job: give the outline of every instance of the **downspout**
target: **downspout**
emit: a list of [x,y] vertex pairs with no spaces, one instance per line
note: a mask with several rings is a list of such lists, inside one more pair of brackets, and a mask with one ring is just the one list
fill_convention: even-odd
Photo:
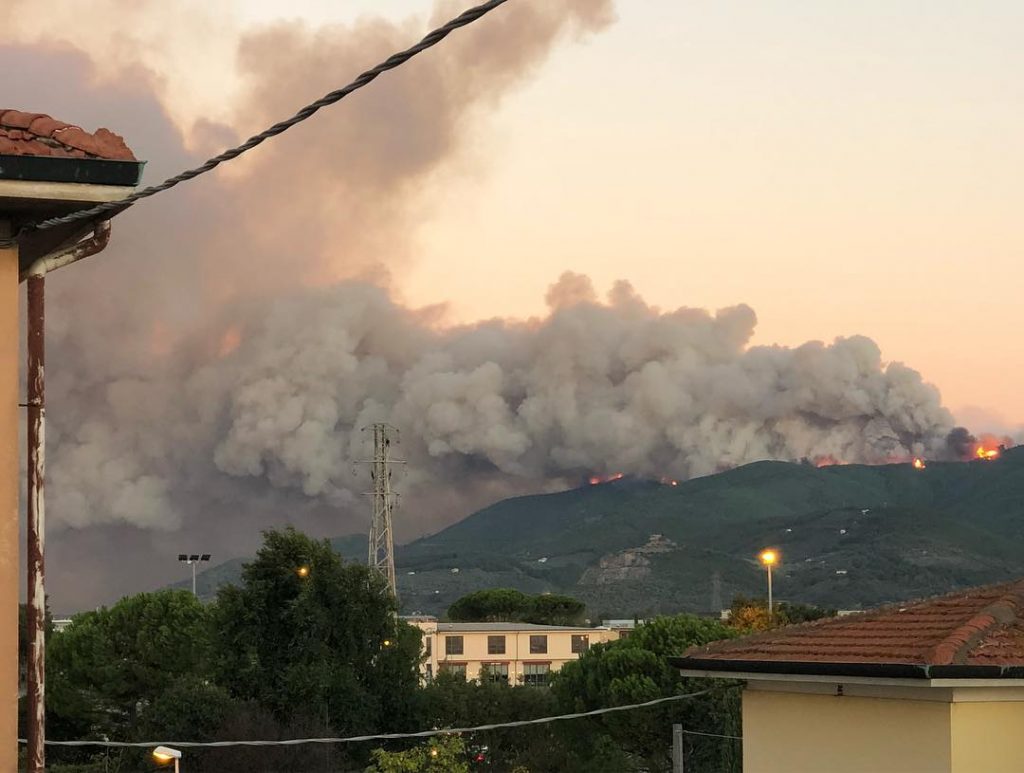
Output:
[[110,233],[110,221],[102,221],[95,226],[93,236],[36,260],[23,275],[27,282],[27,443],[28,464],[27,485],[27,605],[28,660],[27,667],[27,769],[29,773],[45,773],[45,565],[44,561],[45,523],[44,479],[45,471],[45,396],[44,383],[45,347],[45,274],[99,252],[108,244]]

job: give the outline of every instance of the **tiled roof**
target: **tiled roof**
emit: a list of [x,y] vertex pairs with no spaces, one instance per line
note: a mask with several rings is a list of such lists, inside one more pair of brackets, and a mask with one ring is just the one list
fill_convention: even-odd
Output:
[[45,114],[24,112],[10,109],[0,109],[0,154],[38,156],[69,157],[132,161],[136,158],[120,136],[102,127],[93,133],[87,132],[80,127],[54,119]]
[[[1024,579],[839,618],[832,618],[689,649],[673,662],[682,667],[697,667],[697,662],[714,665],[714,661],[732,662],[738,671],[745,661],[759,665],[758,671],[771,671],[771,664],[898,664],[919,667],[1024,666]],[[813,668],[805,668],[802,672],[811,673]]]

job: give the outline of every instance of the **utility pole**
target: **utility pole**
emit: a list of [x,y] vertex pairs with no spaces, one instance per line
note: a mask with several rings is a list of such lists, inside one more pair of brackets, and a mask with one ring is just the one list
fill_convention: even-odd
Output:
[[673,773],[684,773],[683,736],[683,729],[681,724],[673,724],[672,759]]
[[367,493],[372,499],[372,518],[369,536],[368,566],[379,573],[385,580],[392,594],[397,598],[392,522],[392,516],[397,496],[391,489],[392,465],[405,463],[391,457],[392,437],[397,438],[397,429],[385,423],[374,423],[371,427],[374,439],[374,451],[373,458],[370,462],[373,491]]
[[719,617],[723,608],[722,603],[721,574],[718,570],[712,573],[711,584],[711,612],[716,619]]

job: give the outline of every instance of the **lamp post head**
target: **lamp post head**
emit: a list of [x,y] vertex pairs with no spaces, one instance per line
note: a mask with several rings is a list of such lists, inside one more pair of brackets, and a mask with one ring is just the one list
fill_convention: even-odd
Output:
[[152,755],[158,762],[165,763],[180,759],[182,758],[182,752],[179,750],[164,746],[159,746],[153,750]]
[[296,571],[297,575],[301,578],[305,578],[309,576],[310,572],[310,568],[304,565],[299,567]]
[[769,548],[762,551],[759,555],[760,562],[766,567],[771,567],[778,563],[779,558],[779,554],[777,550]]

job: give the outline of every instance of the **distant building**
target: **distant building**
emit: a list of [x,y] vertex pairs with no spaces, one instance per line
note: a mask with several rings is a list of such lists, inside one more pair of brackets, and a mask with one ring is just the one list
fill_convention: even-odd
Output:
[[416,617],[405,619],[422,630],[426,656],[421,667],[422,676],[428,681],[442,671],[455,673],[467,679],[508,683],[514,685],[547,686],[551,673],[558,671],[564,663],[574,660],[595,644],[619,639],[619,634],[609,628],[566,627],[517,623],[439,623],[433,618]]
[[997,773],[1024,770],[1024,747],[1018,734],[1024,725],[1024,584],[1023,580],[877,610],[826,619],[690,649],[671,661],[685,676],[742,679],[745,683],[742,705],[744,773],[797,773],[807,771],[862,773],[882,771],[945,773]]

